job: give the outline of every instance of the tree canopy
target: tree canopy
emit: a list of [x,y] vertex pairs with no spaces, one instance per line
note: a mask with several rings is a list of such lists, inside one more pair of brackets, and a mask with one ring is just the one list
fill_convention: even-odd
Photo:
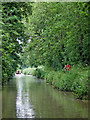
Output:
[[62,69],[64,65],[68,63],[72,65],[81,63],[82,65],[89,64],[89,46],[90,44],[88,40],[88,30],[89,32],[88,25],[88,15],[89,3],[85,2],[81,3],[77,2],[73,3],[69,3],[51,2],[45,2],[40,3],[33,3],[32,11],[32,15],[30,16],[29,17],[29,22],[25,25],[28,26],[27,33],[31,38],[31,39],[30,43],[28,43],[26,48],[25,49],[24,56],[26,65],[31,66],[35,66],[42,65],[49,66],[55,69],[56,70]]
[[[88,2],[73,2],[68,3],[62,2],[38,2],[34,3],[26,2],[3,2],[2,5],[2,23],[1,21],[2,27],[2,76],[3,82],[10,79],[13,75],[21,61],[22,60],[23,67],[24,66],[33,66],[38,67],[36,66],[43,65],[48,67],[52,67],[55,70],[59,70],[63,68],[65,64],[69,63],[70,64],[72,65],[81,63],[83,65],[88,64],[89,66],[89,47],[90,43],[88,40],[89,34],[88,36],[89,31],[88,24],[88,11],[89,7],[90,7]],[[20,57],[19,53],[23,53],[21,55],[21,60]]]
[[12,77],[16,70],[18,66],[21,62],[19,55],[20,52],[22,52],[22,49],[23,47],[26,43],[28,39],[28,35],[25,34],[25,27],[22,21],[23,18],[26,18],[27,21],[27,16],[31,14],[31,5],[26,3],[8,2],[3,2],[2,5],[2,80],[3,80],[2,82],[9,80],[11,77],[12,79]]

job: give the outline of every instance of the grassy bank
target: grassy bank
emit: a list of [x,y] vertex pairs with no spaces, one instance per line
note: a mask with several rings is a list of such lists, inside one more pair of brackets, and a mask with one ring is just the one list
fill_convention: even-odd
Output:
[[65,91],[69,91],[73,92],[76,96],[77,98],[82,99],[87,99],[88,91],[88,67],[74,66],[73,65],[70,71],[63,72],[63,70],[59,71],[55,71],[51,68],[47,68],[41,67],[40,69],[40,67],[36,69],[37,68],[27,68],[23,70],[23,73],[26,74],[31,74],[38,77],[38,78],[45,79],[47,80],[45,81],[49,83],[59,90]]

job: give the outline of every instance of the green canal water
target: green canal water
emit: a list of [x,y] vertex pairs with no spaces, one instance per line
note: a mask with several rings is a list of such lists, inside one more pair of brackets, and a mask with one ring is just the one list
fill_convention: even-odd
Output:
[[5,118],[88,118],[88,103],[80,100],[75,100],[73,95],[71,94],[73,93],[59,91],[53,88],[50,85],[46,84],[45,80],[38,79],[35,77],[28,75],[16,75],[9,83],[2,88],[2,117]]

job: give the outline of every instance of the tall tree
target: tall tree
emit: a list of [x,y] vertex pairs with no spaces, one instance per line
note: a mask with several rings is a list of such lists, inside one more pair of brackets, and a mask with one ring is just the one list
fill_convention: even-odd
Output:
[[25,27],[22,21],[23,18],[27,18],[27,16],[31,14],[31,5],[27,3],[8,2],[3,2],[2,5],[2,79],[3,81],[1,82],[4,82],[10,79],[13,75],[17,68],[18,64],[20,64],[20,58],[18,54],[21,52],[22,52],[22,48],[25,43],[27,42],[28,38],[28,37],[25,33]]
[[41,64],[52,67],[56,70],[62,69],[64,65],[68,63],[72,64],[76,64],[80,63],[85,64],[89,64],[89,55],[88,53],[89,49],[88,44],[89,46],[88,37],[88,11],[89,5],[86,1],[86,3],[61,3],[56,2],[52,3],[33,3],[33,9],[32,16],[29,17],[29,30],[31,38],[31,41],[26,48],[28,60],[28,65],[39,65]]

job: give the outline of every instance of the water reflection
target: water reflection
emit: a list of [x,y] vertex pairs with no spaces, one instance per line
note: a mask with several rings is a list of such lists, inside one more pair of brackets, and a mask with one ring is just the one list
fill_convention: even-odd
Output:
[[4,88],[3,86],[2,93],[2,104],[3,108],[2,110],[3,118],[41,118],[87,118],[88,116],[88,104],[86,103],[84,104],[81,100],[77,100],[73,99],[73,97],[71,93],[58,91],[57,90],[52,88],[50,85],[46,84],[44,80],[37,79],[36,77],[25,75],[16,75]]
[[32,106],[30,102],[30,97],[29,96],[28,89],[24,89],[24,87],[25,83],[24,85],[22,81],[22,77],[23,76],[19,75],[17,77],[17,91],[16,104],[16,114],[17,118],[34,118],[34,112],[32,108]]

